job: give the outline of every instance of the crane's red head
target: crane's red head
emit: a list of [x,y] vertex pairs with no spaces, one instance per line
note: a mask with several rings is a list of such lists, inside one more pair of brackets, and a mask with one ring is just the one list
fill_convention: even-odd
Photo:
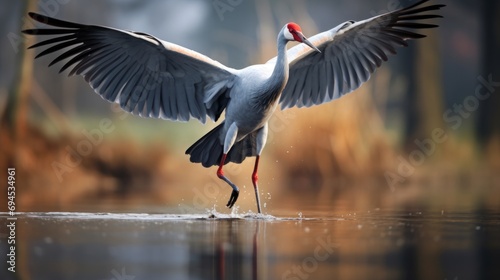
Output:
[[293,22],[291,22],[286,25],[285,36],[287,39],[296,41],[301,42],[303,42],[303,37],[301,27],[297,24]]
[[307,45],[314,50],[319,53],[321,53],[321,51],[305,37],[302,33],[301,27],[297,24],[293,22],[289,22],[291,23],[286,24],[284,28],[284,36],[287,40],[291,41],[295,41],[306,44]]

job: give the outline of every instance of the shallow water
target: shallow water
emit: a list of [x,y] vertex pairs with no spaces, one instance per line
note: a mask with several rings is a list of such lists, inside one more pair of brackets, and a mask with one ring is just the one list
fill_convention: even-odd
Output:
[[[374,209],[365,212],[306,216],[294,214],[279,216],[248,214],[227,214],[213,213],[190,215],[90,213],[50,212],[46,213],[21,213],[17,215],[16,239],[17,275],[20,279],[111,279],[115,280],[152,279],[500,279],[500,212],[415,212]],[[6,227],[2,226],[1,245],[2,249],[1,262],[6,263]],[[1,279],[16,279],[5,267],[0,273]],[[2,224],[6,223],[7,213],[0,213]]]

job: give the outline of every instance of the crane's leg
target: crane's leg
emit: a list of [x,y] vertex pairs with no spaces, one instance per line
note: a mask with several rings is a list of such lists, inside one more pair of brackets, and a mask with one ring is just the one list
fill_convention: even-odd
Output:
[[234,205],[239,195],[239,191],[238,187],[229,180],[224,174],[223,170],[222,170],[228,153],[224,153],[223,155],[217,171],[217,176],[231,186],[233,190],[230,198],[226,206],[230,208]]
[[259,164],[260,156],[265,145],[267,140],[268,129],[268,125],[267,124],[259,130],[257,134],[256,144],[256,148],[257,152],[256,157],[254,168],[252,175],[252,181],[254,188],[256,199],[258,213],[261,213],[260,199],[258,187],[258,168]]
[[226,206],[230,208],[234,205],[239,195],[239,191],[238,187],[234,184],[224,175],[223,168],[224,164],[226,160],[227,154],[231,148],[234,144],[236,140],[238,129],[235,123],[232,123],[225,137],[223,154],[217,172],[217,176],[231,186],[233,190],[230,198]]
[[252,174],[252,180],[256,197],[257,207],[258,213],[261,213],[260,200],[258,188],[258,172],[257,174],[259,162],[260,157],[258,154],[256,157],[254,168],[254,170]]

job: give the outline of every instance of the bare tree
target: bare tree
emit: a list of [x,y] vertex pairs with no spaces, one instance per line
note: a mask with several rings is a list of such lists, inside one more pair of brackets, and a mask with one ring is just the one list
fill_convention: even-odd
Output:
[[427,138],[435,128],[440,128],[444,127],[442,116],[443,108],[443,94],[441,80],[441,63],[438,45],[438,35],[435,33],[429,35],[427,39],[418,42],[414,51],[410,51],[414,54],[407,57],[407,62],[404,62],[409,82],[409,87],[405,104],[405,116],[406,126],[404,136],[404,143],[407,148],[413,149],[414,141],[419,138]]
[[[500,25],[500,2],[496,0],[484,0],[483,2],[480,20],[482,20],[482,49],[481,53],[482,71],[482,77],[489,82],[493,81],[497,84],[500,79]],[[479,104],[479,111],[476,128],[476,133],[479,144],[484,147],[489,141],[500,138],[500,94],[493,85],[488,89],[483,90],[490,90],[489,98]]]
[[[34,54],[35,53],[26,51],[27,46],[32,45],[33,39],[31,38],[25,38],[20,46],[17,58],[19,67],[17,67],[17,71],[13,85],[9,92],[7,99],[7,106],[1,119],[3,123],[2,125],[6,125],[11,135],[17,140],[22,139],[26,132],[26,126],[28,110],[28,99],[32,85],[32,78]],[[23,0],[23,14],[27,14],[28,11],[36,11],[36,0]],[[23,24],[22,17],[19,17],[20,21],[19,22],[20,26]]]

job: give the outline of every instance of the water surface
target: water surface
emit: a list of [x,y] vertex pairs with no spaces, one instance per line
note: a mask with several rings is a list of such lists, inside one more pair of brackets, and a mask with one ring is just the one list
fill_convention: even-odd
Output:
[[[491,211],[480,212],[412,211],[375,209],[359,212],[332,213],[319,211],[313,215],[301,215],[290,211],[282,215],[230,214],[211,213],[191,215],[62,212],[24,213],[17,214],[17,279],[181,279],[500,279],[500,213]],[[2,225],[1,260],[5,264],[6,232]],[[3,269],[0,274],[1,279],[16,279],[13,274]],[[7,213],[1,213],[2,223],[6,223]]]

